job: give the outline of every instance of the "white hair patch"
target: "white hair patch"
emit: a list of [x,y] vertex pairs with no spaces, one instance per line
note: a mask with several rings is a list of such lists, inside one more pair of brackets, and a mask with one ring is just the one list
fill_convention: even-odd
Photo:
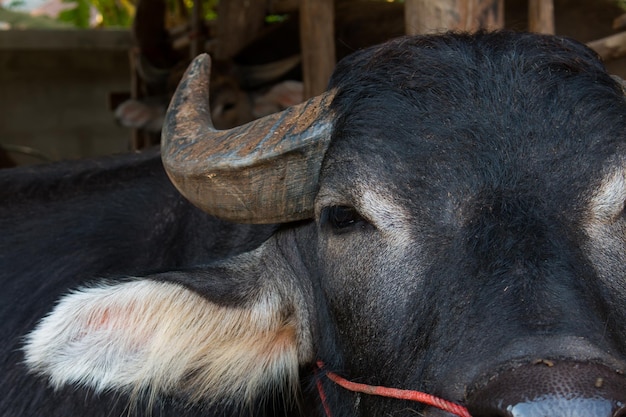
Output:
[[385,193],[368,190],[363,190],[361,200],[362,209],[368,216],[372,222],[394,242],[402,248],[414,243],[410,233],[410,217],[406,212],[405,208],[399,205],[393,201],[393,197]]
[[295,320],[281,308],[280,296],[265,292],[244,308],[226,307],[211,303],[199,295],[176,284],[146,280],[138,280],[81,289],[63,297],[50,314],[27,336],[24,348],[26,363],[32,371],[47,376],[55,388],[68,383],[91,387],[98,391],[121,390],[134,396],[147,394],[151,400],[162,394],[182,395],[192,402],[250,402],[264,392],[287,385],[286,390],[295,390],[298,382],[298,361]]
[[620,169],[613,172],[604,179],[598,189],[591,198],[591,205],[592,215],[595,220],[605,223],[611,221],[623,212],[626,199],[626,171]]

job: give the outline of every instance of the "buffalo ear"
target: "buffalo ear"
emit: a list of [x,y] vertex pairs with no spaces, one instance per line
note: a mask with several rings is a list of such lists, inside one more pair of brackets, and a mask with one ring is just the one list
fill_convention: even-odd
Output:
[[[180,396],[191,403],[222,404],[236,403],[250,405],[266,392],[292,393],[297,388],[299,362],[309,360],[307,344],[297,312],[291,287],[280,269],[271,274],[264,270],[264,247],[202,270],[204,280],[219,279],[225,288],[230,286],[240,293],[224,304],[189,289],[188,283],[176,283],[185,280],[185,271],[173,272],[171,282],[166,274],[114,283],[106,282],[95,286],[82,288],[64,296],[49,315],[27,336],[24,348],[26,363],[31,371],[47,376],[54,387],[70,384],[84,385],[97,391],[116,390],[153,400],[162,395]],[[200,277],[197,270],[193,275],[192,282]]]

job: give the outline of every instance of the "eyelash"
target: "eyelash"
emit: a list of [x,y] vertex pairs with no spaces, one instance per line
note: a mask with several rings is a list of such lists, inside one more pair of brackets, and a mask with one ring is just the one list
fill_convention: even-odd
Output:
[[323,209],[320,220],[323,225],[327,225],[332,228],[335,232],[340,233],[351,230],[358,225],[362,225],[367,222],[358,212],[355,208],[348,206],[330,206]]

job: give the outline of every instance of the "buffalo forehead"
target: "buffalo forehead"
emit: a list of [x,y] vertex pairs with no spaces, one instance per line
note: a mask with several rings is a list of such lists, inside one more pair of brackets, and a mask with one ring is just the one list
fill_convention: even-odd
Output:
[[[461,202],[483,189],[497,189],[550,197],[567,209],[603,180],[608,165],[620,164],[615,154],[624,152],[624,115],[626,110],[620,91],[593,56],[581,47],[547,40],[545,45],[520,45],[505,39],[487,39],[481,44],[457,42],[438,46],[424,54],[420,47],[407,41],[364,52],[355,59],[357,67],[343,76],[341,64],[334,80],[341,88],[333,104],[339,115],[325,163],[322,187],[350,190],[375,186],[389,190],[399,201],[434,200],[457,195]],[[385,59],[392,59],[392,67]]]

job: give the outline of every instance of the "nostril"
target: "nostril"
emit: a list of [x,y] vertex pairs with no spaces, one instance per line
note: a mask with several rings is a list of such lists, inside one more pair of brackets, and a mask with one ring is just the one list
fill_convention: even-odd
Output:
[[468,397],[467,403],[470,414],[474,417],[626,417],[626,378],[621,374],[603,366],[589,363],[544,361],[539,364],[524,365],[499,374],[481,388],[473,391]]

